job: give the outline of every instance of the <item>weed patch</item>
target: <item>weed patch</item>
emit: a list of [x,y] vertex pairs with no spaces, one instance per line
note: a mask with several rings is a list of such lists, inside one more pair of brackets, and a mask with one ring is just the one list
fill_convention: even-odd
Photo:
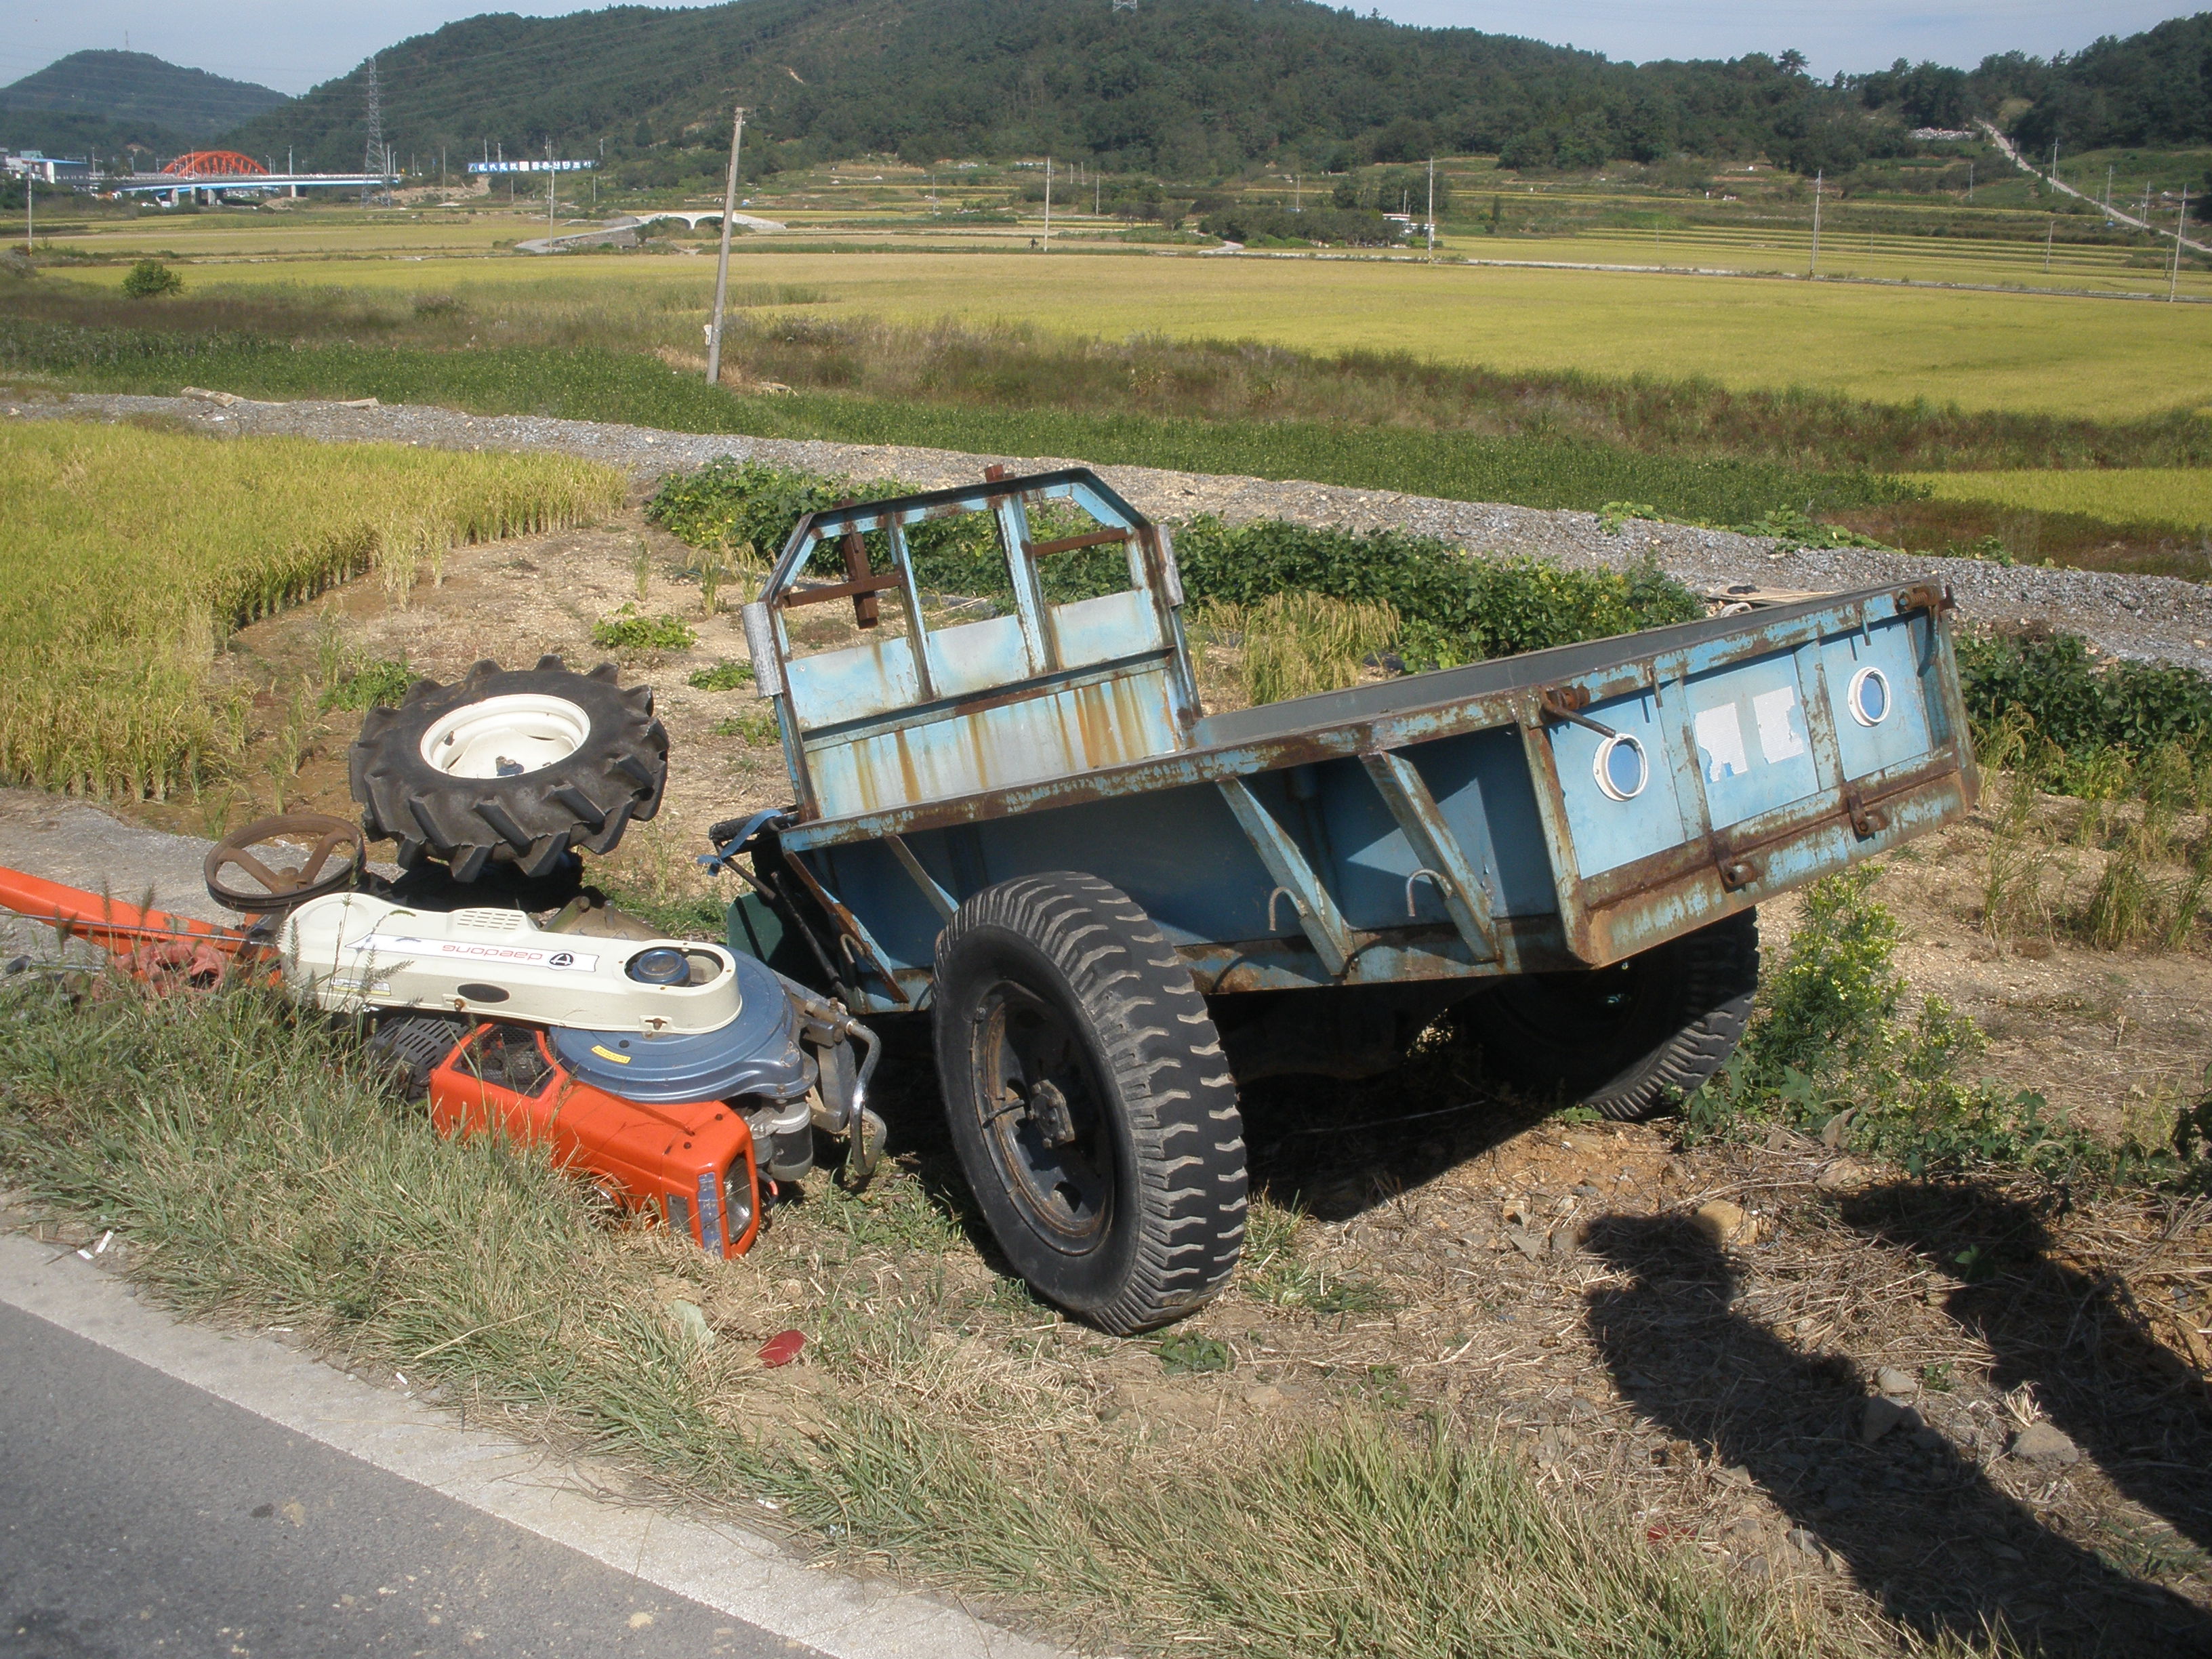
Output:
[[685,652],[696,643],[697,633],[679,618],[671,615],[647,617],[637,614],[635,605],[626,604],[614,614],[595,623],[591,633],[593,644],[602,650],[638,653]]
[[417,677],[404,659],[380,659],[344,671],[324,692],[320,702],[324,708],[364,710],[372,707],[398,707]]
[[1720,1073],[1686,1103],[1685,1129],[1691,1136],[1779,1121],[1830,1146],[1891,1158],[1913,1175],[1997,1167],[2031,1170],[2049,1175],[2076,1174],[2105,1167],[2106,1157],[2086,1133],[2056,1118],[2042,1097],[2025,1091],[2008,1096],[1959,1074],[1987,1045],[1973,1022],[1934,996],[1907,1014],[1905,981],[1893,963],[1899,933],[1895,915],[1870,896],[1877,872],[1863,866],[1823,878],[1806,890],[1804,921],[1791,935],[1778,967],[1760,987],[1760,1004],[1742,1045]]
[[755,678],[754,670],[749,663],[725,659],[718,662],[712,667],[696,671],[688,677],[687,684],[694,689],[715,692],[732,690],[753,684]]

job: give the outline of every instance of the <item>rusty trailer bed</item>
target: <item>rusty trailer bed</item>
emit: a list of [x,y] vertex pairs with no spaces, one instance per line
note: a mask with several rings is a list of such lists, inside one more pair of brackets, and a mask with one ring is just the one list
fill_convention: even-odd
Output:
[[[744,842],[804,890],[835,932],[814,952],[856,1007],[884,1013],[927,1006],[936,936],[961,901],[1000,881],[1045,871],[1083,871],[1115,884],[1146,908],[1207,994],[1463,980],[1607,966],[1963,817],[1977,789],[1943,592],[1927,586],[1873,589],[1462,666],[1217,715],[1200,708],[1182,623],[1183,599],[1170,536],[1081,468],[817,513],[801,520],[744,622],[759,686],[775,701],[797,805],[749,829]],[[1012,613],[949,623],[927,619],[908,542],[914,526],[963,511],[993,514],[1012,581]],[[809,655],[794,650],[790,613],[809,604],[849,600],[866,629],[882,595],[902,600],[903,633],[873,627],[861,643]],[[1127,555],[1126,591],[1054,605],[1044,599],[1039,562],[1077,548],[1111,545]],[[1099,528],[1037,541],[1030,514],[1047,502]],[[844,553],[845,580],[810,585],[801,573],[824,545]]]

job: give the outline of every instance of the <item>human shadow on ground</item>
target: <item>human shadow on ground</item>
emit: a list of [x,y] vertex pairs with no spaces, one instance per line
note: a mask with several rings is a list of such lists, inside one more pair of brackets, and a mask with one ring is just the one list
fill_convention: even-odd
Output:
[[2212,1618],[2181,1596],[2142,1583],[2039,1522],[2032,1510],[1996,1488],[1978,1466],[1936,1430],[1903,1425],[1869,1445],[1861,1432],[1869,1391],[1844,1357],[1800,1353],[1764,1326],[1731,1310],[1736,1279],[1724,1255],[1686,1218],[1610,1215],[1593,1223],[1586,1243],[1616,1275],[1588,1296],[1589,1329],[1622,1396],[1651,1423],[1707,1450],[1722,1466],[1742,1468],[1786,1514],[1805,1544],[1818,1540],[1897,1621],[1924,1636],[1978,1640],[1995,1627],[2049,1655],[2156,1654],[2179,1659],[2212,1656]]
[[1855,1193],[1839,1206],[1844,1219],[1873,1237],[1932,1258],[1941,1268],[1969,1279],[1946,1296],[1943,1310],[1996,1356],[1991,1381],[2002,1390],[2030,1384],[2045,1417],[2070,1437],[2117,1487],[2202,1549],[2212,1550],[2212,1396],[2197,1370],[2156,1339],[2121,1283],[2092,1276],[2057,1259],[2051,1237],[2036,1209],[2015,1198],[1974,1186],[1896,1182]]

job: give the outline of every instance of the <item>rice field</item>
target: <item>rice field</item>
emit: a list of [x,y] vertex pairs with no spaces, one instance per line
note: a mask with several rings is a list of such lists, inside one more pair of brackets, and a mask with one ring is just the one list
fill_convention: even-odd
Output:
[[397,603],[457,544],[584,523],[618,506],[624,483],[613,470],[567,458],[427,452],[392,446],[326,446],[283,438],[222,441],[132,427],[38,421],[0,428],[0,781],[103,795],[160,798],[219,774],[246,738],[244,701],[218,694],[213,671],[222,640],[235,628],[365,570],[377,569]]
[[2179,468],[2116,468],[2100,470],[2038,470],[1910,475],[1912,482],[1926,486],[1938,500],[1982,501],[2034,512],[2075,514],[2117,523],[2160,524],[2192,531],[2212,525],[2212,470]]
[[[1321,351],[1385,349],[1510,372],[1577,370],[1603,376],[1704,377],[1735,389],[1806,388],[1875,399],[2124,420],[2203,402],[2202,354],[2212,344],[2212,305],[2095,299],[2056,294],[1809,283],[1796,279],[1411,263],[1349,258],[1171,256],[1073,246],[1050,253],[797,250],[771,235],[740,243],[737,281],[813,287],[826,296],[809,314],[881,317],[896,322],[1029,323],[1067,336],[1243,339]],[[187,283],[335,285],[389,295],[456,294],[495,326],[501,300],[598,287],[611,307],[659,309],[682,297],[703,318],[712,287],[712,259],[677,256],[464,257],[292,259],[185,267]],[[1486,257],[1542,257],[1533,240],[1474,238],[1468,251]],[[1600,250],[1595,238],[1571,238],[1555,251],[1575,259]],[[76,282],[119,284],[119,266],[71,273]],[[242,250],[269,233],[250,223],[237,231]],[[1798,253],[1778,247],[1773,264],[1787,267]]]

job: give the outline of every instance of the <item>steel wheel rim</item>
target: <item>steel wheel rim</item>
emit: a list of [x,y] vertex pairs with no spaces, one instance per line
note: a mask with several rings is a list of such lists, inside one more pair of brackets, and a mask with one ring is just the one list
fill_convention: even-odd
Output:
[[[1111,1217],[1112,1163],[1097,1079],[1083,1042],[1066,1017],[1043,998],[1009,980],[988,985],[975,1004],[970,1064],[983,1138],[1008,1197],[1036,1235],[1071,1255],[1085,1253],[1104,1240]],[[1068,1129],[1073,1138],[1055,1146],[1049,1136]]]

